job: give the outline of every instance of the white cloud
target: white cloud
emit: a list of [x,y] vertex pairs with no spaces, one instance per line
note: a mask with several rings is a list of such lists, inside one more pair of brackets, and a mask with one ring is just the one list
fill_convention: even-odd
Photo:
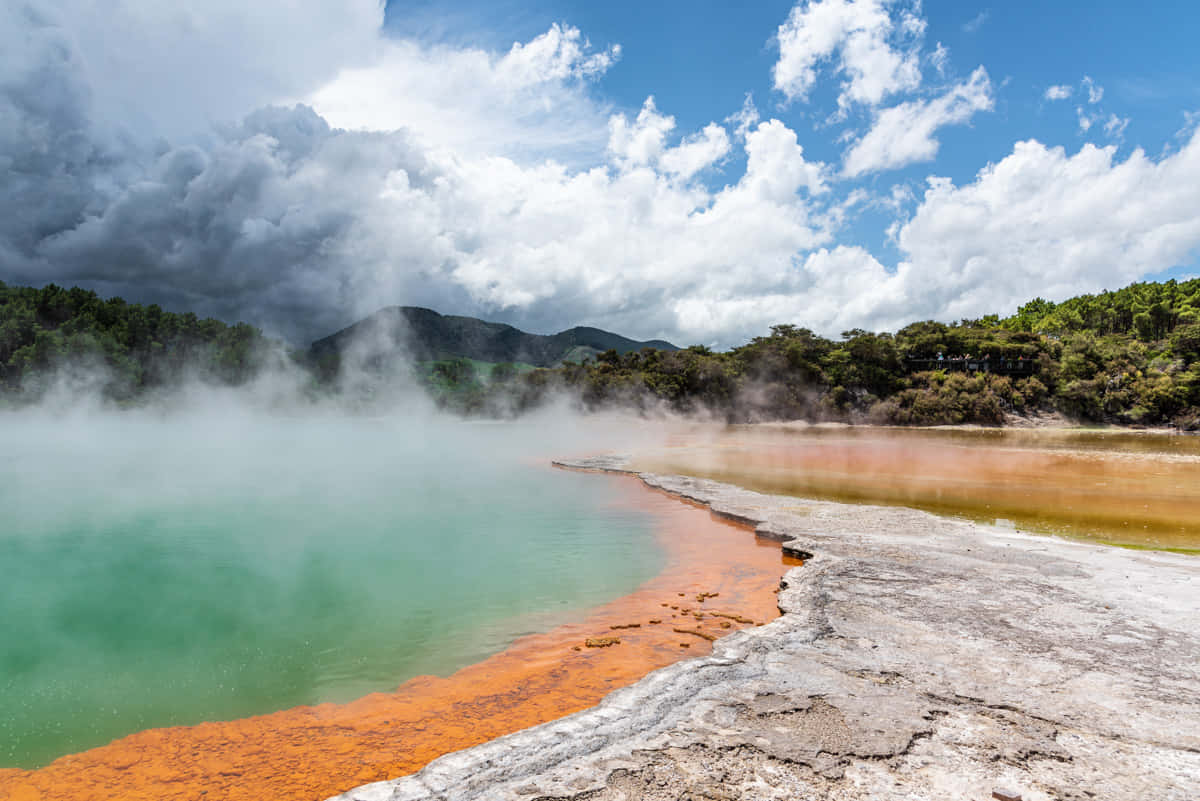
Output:
[[[411,43],[369,39],[361,47],[376,67],[406,64],[434,86],[443,108],[396,130],[338,130],[307,107],[261,109],[196,141],[118,148],[94,137],[92,72],[61,35],[45,48],[37,44],[38,29],[18,15],[0,36],[8,80],[0,86],[0,157],[13,180],[0,181],[0,274],[13,283],[82,283],[102,292],[262,325],[300,340],[322,335],[390,303],[415,303],[453,312],[506,317],[537,331],[589,322],[636,335],[733,341],[758,329],[720,330],[709,321],[691,330],[682,328],[671,304],[687,296],[747,298],[790,285],[798,256],[831,241],[830,220],[822,210],[825,166],[806,159],[794,131],[776,120],[755,124],[750,104],[741,118],[746,170],[716,191],[687,180],[730,152],[730,135],[717,123],[674,141],[675,121],[648,102],[635,117],[590,113],[591,165],[583,168],[536,157],[509,158],[491,149],[430,140],[456,109],[474,126],[465,135],[485,139],[508,124],[521,131],[530,96],[587,100],[586,81],[608,65],[564,27],[498,55],[467,48],[440,53]],[[288,11],[269,8],[279,28]],[[305,92],[299,80],[278,91]],[[495,89],[495,106],[478,102]]]
[[700,134],[685,138],[679,145],[664,152],[659,162],[661,167],[665,172],[687,179],[722,159],[730,151],[730,139],[724,128],[714,123],[709,123]]
[[[753,320],[763,329],[772,322],[798,322],[829,334],[857,326],[890,331],[920,318],[951,320],[1012,311],[1033,296],[1059,299],[1119,286],[1185,262],[1200,249],[1200,134],[1195,134],[1180,152],[1154,163],[1139,150],[1122,162],[1114,161],[1115,149],[1086,145],[1075,155],[1031,141],[1018,143],[1007,158],[981,171],[974,182],[958,188],[948,179],[932,178],[917,210],[894,236],[905,258],[891,270],[861,248],[842,246],[817,249],[802,259],[793,280],[755,297],[715,299],[694,296],[675,304],[680,320],[712,319],[714,327],[734,330],[739,321]],[[904,189],[892,193],[895,202],[904,203]]]
[[741,185],[756,187],[760,196],[779,202],[788,202],[799,190],[804,189],[811,195],[821,194],[826,190],[823,164],[806,161],[795,132],[776,118],[759,125],[755,131],[748,135],[745,147],[748,159],[746,172]]
[[973,183],[958,188],[946,179],[932,179],[920,207],[900,233],[899,241],[909,263],[906,286],[896,290],[913,298],[912,315],[935,314],[943,319],[1015,310],[1016,305],[1035,296],[1057,299],[1118,286],[1185,262],[1200,245],[1200,136],[1194,136],[1180,152],[1154,163],[1139,149],[1122,162],[1114,161],[1115,147],[1098,148],[1088,143],[1074,156],[1034,141],[1019,142],[1007,158],[981,171]]
[[962,31],[973,34],[979,31],[987,21],[990,15],[988,10],[983,10],[970,20],[962,25]]
[[[1058,300],[1123,284],[1187,261],[1200,247],[1200,151],[1200,135],[1193,135],[1185,149],[1156,163],[1138,151],[1122,162],[1114,161],[1115,149],[1086,145],[1075,155],[1031,141],[1018,143],[1008,157],[980,172],[975,182],[958,188],[948,179],[932,178],[919,207],[895,238],[905,258],[891,270],[862,248],[847,246],[819,248],[798,259],[787,279],[742,295],[682,294],[671,307],[680,327],[690,331],[764,331],[771,323],[796,322],[829,334],[853,327],[893,330],[918,318],[952,319],[1013,311],[1034,295]],[[892,194],[896,203],[904,202],[904,189]]]
[[653,97],[648,97],[635,119],[631,121],[623,114],[612,115],[608,124],[609,131],[608,152],[615,166],[623,170],[652,166],[665,173],[686,179],[721,160],[730,151],[730,139],[724,128],[714,123],[708,124],[700,133],[685,137],[676,147],[667,148],[666,139],[676,127],[674,117],[659,113]]
[[1120,117],[1114,113],[1109,113],[1106,118],[1103,107],[1092,108],[1100,103],[1104,95],[1104,89],[1095,83],[1091,77],[1085,75],[1081,82],[1082,91],[1086,91],[1087,97],[1087,105],[1081,104],[1076,106],[1076,112],[1080,134],[1088,134],[1095,125],[1100,124],[1105,134],[1110,140],[1118,142],[1122,141],[1130,119]]
[[744,139],[751,128],[759,122],[760,116],[751,93],[746,93],[742,108],[738,111],[726,117],[725,122],[733,124],[736,138],[740,141]]
[[620,57],[620,45],[615,45],[604,51],[594,52],[589,42],[584,39],[578,28],[554,23],[547,32],[526,43],[516,42],[506,54],[495,63],[495,70],[499,84],[511,90],[569,78],[591,78],[604,74]]
[[939,41],[936,45],[935,49],[929,56],[930,63],[933,65],[939,76],[945,76],[949,58],[949,50]]
[[1112,139],[1119,141],[1123,139],[1124,132],[1130,121],[1130,118],[1121,118],[1114,114],[1110,114],[1109,118],[1104,122],[1103,127],[1106,134]]
[[1087,133],[1098,118],[1088,114],[1082,106],[1078,106],[1076,110],[1079,128],[1081,133]]
[[1181,113],[1184,118],[1184,124],[1175,134],[1175,139],[1189,139],[1200,127],[1200,110],[1194,111],[1185,111]]
[[838,52],[839,57],[836,67],[844,77],[838,100],[839,107],[844,109],[855,103],[871,106],[878,105],[887,95],[916,88],[920,84],[919,41],[924,32],[925,22],[909,8],[901,9],[898,20],[892,17],[890,0],[809,0],[795,5],[776,33],[781,55],[772,70],[774,88],[791,100],[805,100],[817,79],[817,67]]
[[[349,6],[350,19],[295,20],[297,42],[312,42],[311,65],[266,53],[231,52],[227,61],[257,84],[208,99],[210,77],[178,75],[192,56],[168,53],[146,63],[164,74],[110,80],[104,48],[140,47],[146,31],[121,32],[134,19],[171,42],[180,19],[239,48],[258,46],[262,27],[285,31],[294,13],[280,1],[253,6],[271,20],[245,20],[232,4],[210,19],[204,10],[123,6],[107,19],[81,7],[79,20],[53,16],[55,28],[0,7],[0,168],[0,275],[14,283],[84,283],[106,293],[258,323],[301,339],[324,334],[393,302],[511,321],[537,332],[590,323],[634,336],[732,346],[776,323],[793,321],[830,334],[850,327],[894,328],[921,317],[953,318],[1007,310],[1035,295],[1057,297],[1114,286],[1186,261],[1200,243],[1200,143],[1193,129],[1177,153],[1155,162],[1139,151],[1118,163],[1115,149],[1086,146],[1075,155],[1028,141],[964,186],[934,178],[919,199],[903,183],[876,193],[838,185],[783,120],[761,120],[751,99],[727,119],[685,131],[650,98],[637,113],[615,114],[590,98],[592,81],[610,67],[618,51],[589,47],[581,33],[564,25],[498,53],[383,39],[375,2]],[[934,156],[939,126],[964,122],[993,102],[983,68],[946,92],[877,111],[872,129],[846,152],[843,173],[861,174]],[[919,16],[882,2],[830,0],[797,8],[818,16],[837,11],[835,44],[808,65],[853,54],[859,73],[840,62],[847,101],[868,105],[897,91],[869,81],[866,54],[880,42],[903,62],[912,54],[894,43],[924,30]],[[205,135],[132,144],[100,132],[142,88],[159,130],[207,128],[210,118],[227,122]],[[889,266],[846,240],[845,220],[869,207],[895,217],[887,232],[903,257]],[[240,117],[244,105],[269,94],[320,98],[334,126],[307,107],[265,108]],[[745,154],[745,171],[716,188],[694,177]],[[1081,115],[1118,137],[1126,123],[1097,104],[1081,103]],[[845,25],[873,9],[888,12],[887,26]],[[196,110],[175,114],[193,86],[199,92]],[[186,90],[179,99],[161,99],[171,80]],[[223,64],[214,66],[214,85],[234,79]],[[857,30],[872,45],[860,51],[848,44]],[[330,43],[312,32],[314,25],[332,30]]]
[[714,193],[696,186],[683,187],[650,166],[640,165],[614,172],[600,169],[574,174],[549,165],[529,170],[503,160],[454,164],[453,177],[443,182],[448,197],[468,213],[465,220],[475,233],[473,250],[456,253],[450,276],[482,308],[521,308],[524,319],[561,319],[605,325],[647,336],[665,333],[685,341],[733,341],[761,330],[752,319],[725,330],[714,320],[687,317],[688,298],[725,299],[755,298],[795,284],[794,258],[829,239],[823,220],[806,198],[824,191],[822,165],[806,162],[794,132],[775,119],[747,133],[747,170],[738,181]]
[[335,4],[314,0],[212,0],[201,5],[153,0],[126,0],[116,3],[97,3],[90,0],[34,0],[5,5],[17,19],[4,22],[10,32],[25,31],[42,40],[57,40],[64,51],[69,51],[86,89],[93,121],[135,135],[178,137],[195,135],[213,123],[233,122],[261,105],[310,91],[345,67],[359,63],[374,52],[383,20],[381,0],[349,0]]
[[1068,85],[1051,85],[1044,91],[1043,98],[1048,101],[1055,101],[1067,99],[1072,95],[1072,88]]
[[902,35],[916,39],[922,38],[928,27],[926,20],[920,16],[921,4],[918,0],[908,6],[901,8],[900,23],[900,31]]
[[940,145],[933,135],[942,126],[966,122],[975,112],[991,109],[993,104],[990,80],[984,68],[979,66],[972,74],[967,82],[954,86],[941,96],[932,99],[906,102],[879,112],[870,130],[848,150],[844,159],[843,174],[852,177],[876,170],[891,169],[934,158]]
[[[746,172],[716,192],[682,179],[720,158],[731,147],[723,127],[713,124],[675,144],[667,139],[675,121],[648,103],[634,120],[615,116],[612,158],[617,165],[575,169],[550,161],[530,163],[427,146],[407,133],[335,130],[307,107],[256,111],[239,126],[226,126],[205,146],[168,146],[164,152],[140,151],[117,163],[105,152],[95,159],[8,137],[9,110],[26,115],[20,130],[75,130],[77,114],[37,118],[44,105],[16,106],[0,91],[0,148],[31,180],[0,183],[0,272],[13,283],[84,283],[107,293],[259,324],[300,341],[327,333],[391,303],[412,303],[458,313],[505,318],[541,332],[590,323],[636,335],[732,343],[761,331],[757,317],[723,330],[712,321],[683,324],[674,304],[689,297],[747,299],[794,286],[796,259],[831,240],[831,223],[822,209],[825,167],[807,160],[794,131],[775,119],[745,131]],[[77,197],[63,191],[76,178]]]
[[589,98],[580,85],[601,76],[620,56],[619,45],[596,51],[577,28],[555,24],[527,43],[515,43],[507,53],[495,54],[481,49],[423,45],[406,40],[381,40],[369,65],[343,70],[334,79],[304,99],[335,126],[360,130],[407,130],[429,147],[445,147],[458,152],[504,154],[516,157],[543,157],[549,153],[568,160],[596,150],[608,111]]
[[915,201],[915,195],[912,188],[907,184],[902,183],[892,185],[887,202],[890,207],[895,213],[899,214],[902,210]]
[[608,149],[618,164],[625,166],[645,166],[655,163],[664,151],[666,138],[675,127],[674,117],[659,114],[653,96],[647,98],[637,116],[631,123],[624,114],[612,116],[609,121],[609,138]]
[[831,335],[855,327],[870,319],[879,319],[881,312],[894,306],[893,299],[888,297],[894,279],[876,259],[860,247],[838,246],[832,249],[820,248],[798,261],[790,271],[788,280],[752,296],[716,297],[697,294],[677,299],[671,307],[682,329],[700,332],[746,332],[743,336],[765,334],[771,325],[788,322],[803,325]]

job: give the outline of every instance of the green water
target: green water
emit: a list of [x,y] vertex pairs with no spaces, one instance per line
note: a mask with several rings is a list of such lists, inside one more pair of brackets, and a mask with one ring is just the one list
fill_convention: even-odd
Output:
[[621,502],[619,484],[547,468],[536,428],[334,419],[172,420],[117,415],[68,423],[0,416],[0,756],[0,767],[32,767],[143,728],[233,718],[322,701],[345,701],[426,673],[444,674],[504,648],[515,636],[547,628],[634,588],[662,566],[649,519]]

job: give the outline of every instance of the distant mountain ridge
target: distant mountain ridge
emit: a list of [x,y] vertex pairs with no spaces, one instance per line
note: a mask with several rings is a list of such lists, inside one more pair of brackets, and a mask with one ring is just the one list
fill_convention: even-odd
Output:
[[493,363],[525,363],[540,367],[553,367],[565,360],[579,361],[611,349],[622,355],[649,347],[666,351],[678,351],[679,347],[663,340],[638,341],[596,328],[579,326],[551,335],[530,334],[507,324],[490,322],[471,317],[441,314],[428,308],[392,305],[327,337],[314,341],[310,348],[310,356],[317,359],[342,352],[363,337],[376,337],[383,343],[397,343],[419,361],[433,361],[454,358],[464,358]]

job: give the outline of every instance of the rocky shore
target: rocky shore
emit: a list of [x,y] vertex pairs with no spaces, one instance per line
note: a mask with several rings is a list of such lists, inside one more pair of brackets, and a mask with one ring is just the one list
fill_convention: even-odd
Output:
[[[1071,801],[1195,801],[1200,792],[1200,559],[1178,554],[1131,551],[1021,533],[901,508],[848,505],[753,493],[724,483],[641,473],[646,484],[709,505],[715,514],[747,522],[807,562],[786,572],[780,583],[780,619],[718,640],[712,654],[658,670],[586,711],[440,758],[410,777],[363,786],[337,797],[338,801],[415,801],[419,799],[871,799]],[[571,468],[624,471],[625,460],[608,457],[566,463]]]

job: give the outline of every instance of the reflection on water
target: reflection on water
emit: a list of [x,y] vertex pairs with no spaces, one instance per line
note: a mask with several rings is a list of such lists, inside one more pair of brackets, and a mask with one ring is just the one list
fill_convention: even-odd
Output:
[[639,455],[640,469],[709,477],[761,490],[839,501],[897,504],[1038,531],[1093,539],[1128,546],[1200,552],[1200,438],[1183,435],[1061,429],[897,429],[866,427],[735,426],[680,434],[665,448]]

